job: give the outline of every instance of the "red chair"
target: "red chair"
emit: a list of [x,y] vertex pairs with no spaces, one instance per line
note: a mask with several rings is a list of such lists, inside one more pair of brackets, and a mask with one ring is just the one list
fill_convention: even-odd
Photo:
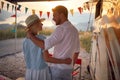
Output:
[[81,79],[81,72],[82,60],[81,59],[77,59],[76,64],[75,62],[73,73],[72,71],[72,76],[73,80],[77,80],[76,77],[77,79],[77,75],[79,80]]
[[6,79],[0,76],[0,80],[4,80]]
[[52,54],[50,54],[48,55],[52,57]]

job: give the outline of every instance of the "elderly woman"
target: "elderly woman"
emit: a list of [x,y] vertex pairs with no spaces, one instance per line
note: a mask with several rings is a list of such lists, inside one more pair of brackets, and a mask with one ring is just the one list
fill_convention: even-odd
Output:
[[[47,50],[44,50],[35,45],[30,39],[26,38],[25,39],[23,43],[23,51],[26,63],[26,69],[27,67],[26,71],[25,80],[52,80],[51,77],[50,70],[46,62],[45,61],[54,63],[65,64],[69,64],[71,63],[71,59],[70,58],[64,59],[57,59],[49,56],[49,54]],[[32,34],[39,38],[43,40],[45,39],[45,36],[41,35],[38,35],[38,32],[42,30],[42,25],[44,25],[40,22],[44,20],[42,19],[38,19],[40,18],[36,15],[30,15],[30,17],[29,15],[25,21],[26,25],[27,25],[27,29],[25,30],[29,31],[30,30]]]

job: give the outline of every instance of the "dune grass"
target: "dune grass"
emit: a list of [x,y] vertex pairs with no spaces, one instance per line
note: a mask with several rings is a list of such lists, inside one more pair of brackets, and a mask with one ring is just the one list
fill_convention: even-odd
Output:
[[79,33],[80,37],[80,46],[85,49],[88,53],[90,53],[91,45],[92,32],[81,32]]
[[[93,33],[89,32],[84,32],[80,31],[79,33],[80,37],[80,43],[81,47],[85,49],[88,53],[90,52],[91,44],[91,34]],[[11,28],[4,30],[0,30],[0,40],[12,39],[15,38],[15,31],[14,33],[13,28]],[[27,35],[26,34],[23,28],[18,28],[17,31],[17,38],[23,38]],[[48,36],[55,30],[51,28],[44,28],[43,31],[40,32],[40,34],[44,34],[44,35]]]
[[[15,34],[16,34],[14,31],[16,31],[12,28],[7,28],[9,29],[1,30],[0,31],[0,40],[12,39],[15,38]],[[19,28],[17,29],[17,38],[24,38],[26,35],[26,33],[24,29],[23,28]],[[53,29],[49,29],[45,28],[46,29],[42,29],[44,30],[39,33],[42,34],[49,36],[47,35],[50,35],[53,31]]]
[[12,32],[12,29],[8,29],[4,30],[0,30],[0,40],[4,40],[14,38],[15,33]]

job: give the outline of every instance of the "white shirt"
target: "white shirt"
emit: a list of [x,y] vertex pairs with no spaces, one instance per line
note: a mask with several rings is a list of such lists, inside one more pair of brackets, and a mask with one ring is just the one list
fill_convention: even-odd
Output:
[[[79,52],[80,50],[79,34],[76,28],[68,21],[65,22],[57,27],[56,30],[52,33],[50,37],[44,40],[45,44],[45,49],[47,50],[53,47],[54,45],[54,50],[53,57],[60,59],[71,58],[72,58],[72,57],[75,52]],[[53,64],[53,62],[51,66],[57,67],[61,69],[71,69],[72,67],[72,63],[71,65],[63,64]]]

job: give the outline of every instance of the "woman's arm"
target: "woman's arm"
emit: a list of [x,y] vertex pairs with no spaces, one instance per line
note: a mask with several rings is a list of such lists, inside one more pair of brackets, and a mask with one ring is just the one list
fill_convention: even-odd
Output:
[[43,49],[44,49],[45,45],[44,47],[44,40],[38,38],[34,35],[32,34],[30,30],[28,31],[27,32],[27,38],[31,39],[33,43]]
[[50,56],[50,55],[47,50],[45,52],[44,50],[43,56],[46,61],[47,62],[54,63],[58,64],[56,63],[61,64],[71,64],[72,60],[71,58],[63,59],[58,59]]

